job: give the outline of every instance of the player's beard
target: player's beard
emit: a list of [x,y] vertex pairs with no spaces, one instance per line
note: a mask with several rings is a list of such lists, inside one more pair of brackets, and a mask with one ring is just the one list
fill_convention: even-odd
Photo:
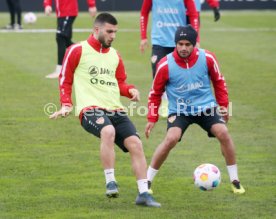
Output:
[[191,53],[187,50],[180,50],[182,51],[178,51],[178,53],[181,58],[185,58],[189,57]]
[[109,44],[105,41],[104,36],[99,36],[98,39],[100,43],[101,43],[104,48],[109,48],[110,47],[112,42],[109,43]]

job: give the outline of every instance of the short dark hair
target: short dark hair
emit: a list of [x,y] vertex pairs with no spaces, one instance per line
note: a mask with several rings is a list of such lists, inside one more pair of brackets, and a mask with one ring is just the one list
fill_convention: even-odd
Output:
[[113,25],[117,25],[118,23],[115,17],[109,13],[100,13],[96,18],[94,24],[95,26],[95,24],[99,24],[101,25],[105,23],[108,23]]

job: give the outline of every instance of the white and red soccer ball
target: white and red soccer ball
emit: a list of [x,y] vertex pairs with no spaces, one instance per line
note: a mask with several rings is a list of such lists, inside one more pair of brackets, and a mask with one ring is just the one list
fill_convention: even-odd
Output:
[[207,164],[202,164],[195,169],[193,177],[194,177],[194,182],[195,186],[204,191],[213,190],[216,186],[217,188],[221,181],[221,177],[220,170],[216,166],[212,164],[206,163]]

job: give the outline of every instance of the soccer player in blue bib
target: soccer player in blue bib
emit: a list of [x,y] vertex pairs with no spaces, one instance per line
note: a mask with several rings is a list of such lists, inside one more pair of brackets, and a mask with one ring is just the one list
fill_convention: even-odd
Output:
[[[158,120],[158,109],[160,105],[162,93],[166,91],[169,102],[168,110],[169,114],[167,121],[167,133],[164,140],[156,149],[149,167],[147,176],[150,184],[168,155],[170,151],[181,139],[187,128],[192,124],[197,124],[208,133],[208,137],[216,137],[221,145],[221,150],[226,162],[228,172],[230,179],[232,191],[236,194],[241,194],[245,192],[244,188],[240,183],[236,161],[234,144],[225,123],[229,120],[228,107],[229,106],[227,87],[223,76],[220,71],[216,57],[212,52],[195,47],[197,37],[197,33],[192,26],[188,25],[179,27],[175,34],[175,39],[176,47],[174,51],[162,59],[158,64],[155,78],[149,95],[148,104],[148,122],[145,129],[146,138],[148,137],[155,124]],[[214,96],[210,82],[211,80],[214,90]]]

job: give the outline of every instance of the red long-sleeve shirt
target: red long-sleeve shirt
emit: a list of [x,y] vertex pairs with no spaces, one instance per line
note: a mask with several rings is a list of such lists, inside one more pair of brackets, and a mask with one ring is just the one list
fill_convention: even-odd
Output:
[[[60,99],[61,104],[69,106],[73,105],[71,97],[72,91],[72,87],[74,78],[74,74],[75,70],[78,66],[81,57],[82,51],[82,46],[79,44],[72,44],[66,51],[62,66],[61,73],[59,77]],[[124,65],[122,59],[118,53],[119,61],[116,71],[115,76],[117,80],[121,96],[125,96],[131,99],[131,95],[129,93],[129,89],[134,88],[134,85],[127,84],[126,81],[127,77]],[[110,49],[102,47],[101,43],[91,35],[87,40],[90,46],[94,48],[97,52],[102,53],[107,53]],[[90,106],[84,109],[83,109],[81,114],[87,110],[94,108],[99,106]],[[93,60],[90,61],[93,63]]]
[[[78,14],[78,1],[76,0],[55,0],[56,13],[57,17],[75,16],[79,15]],[[95,7],[96,5],[95,0],[87,0],[88,7]],[[44,0],[43,5],[44,3],[44,8],[47,6],[52,6],[52,0]]]
[[[149,122],[158,122],[158,111],[161,101],[162,94],[165,90],[165,86],[169,79],[169,72],[167,58],[166,56],[162,58],[158,64],[157,69],[156,75],[154,79],[148,100],[148,105],[149,109],[148,114],[148,118],[147,116]],[[212,82],[217,103],[221,106],[227,107],[229,103],[228,100],[228,93],[225,80],[223,76],[220,71],[218,63],[214,53],[213,53],[205,49],[208,71],[209,75]],[[198,59],[199,55],[198,47],[197,49],[196,46],[191,54],[188,58],[181,58],[175,49],[173,53],[174,58],[176,63],[181,67],[187,69],[193,67]]]
[[[147,32],[148,20],[149,14],[152,8],[152,0],[144,0],[142,6],[140,14],[140,29],[141,39],[147,39]],[[195,5],[193,1],[189,0],[183,0],[184,2],[184,4],[187,10],[187,12],[186,12],[189,17],[190,23],[194,28],[197,32],[199,32],[198,13],[197,13]],[[183,16],[186,16],[186,14],[183,14]]]
[[207,0],[208,5],[212,8],[218,8],[219,6],[219,0]]

